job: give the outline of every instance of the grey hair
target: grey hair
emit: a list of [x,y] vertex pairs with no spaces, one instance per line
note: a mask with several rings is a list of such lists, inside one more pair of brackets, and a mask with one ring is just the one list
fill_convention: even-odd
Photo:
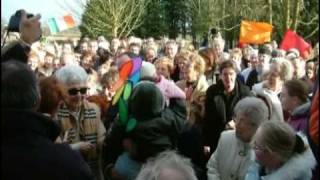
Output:
[[257,127],[263,122],[267,120],[268,118],[268,108],[265,102],[262,102],[264,101],[260,99],[255,97],[246,97],[242,99],[236,104],[236,105],[234,109],[234,114],[236,115],[240,114],[244,114],[248,119],[251,123]]
[[56,71],[55,76],[57,79],[61,81],[67,85],[74,84],[78,84],[87,83],[88,78],[88,74],[86,72],[81,66],[77,65],[68,65],[64,66],[60,69]]
[[275,58],[272,63],[277,65],[280,66],[280,79],[285,82],[286,81],[291,80],[293,76],[294,69],[292,64],[288,59],[280,57],[276,58]]
[[40,93],[39,88],[35,74],[27,64],[20,62],[16,60],[10,60],[1,64],[1,107],[4,108],[28,109],[31,109],[36,107],[40,100]]
[[164,151],[154,158],[149,160],[148,161],[142,168],[136,179],[137,180],[160,180],[160,175],[163,170],[168,169],[175,170],[183,175],[185,180],[197,180],[195,173],[192,167],[192,164],[190,160],[178,154],[174,151]]

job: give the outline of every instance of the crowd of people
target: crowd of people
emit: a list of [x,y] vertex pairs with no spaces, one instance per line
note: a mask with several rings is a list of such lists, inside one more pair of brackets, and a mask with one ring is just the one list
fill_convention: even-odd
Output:
[[[62,43],[50,42],[43,44],[38,41],[41,33],[38,15],[28,19],[23,11],[20,27],[20,39],[7,45],[2,49],[1,58],[2,89],[1,93],[2,129],[2,178],[7,179],[92,179],[147,180],[160,179],[221,180],[244,179],[248,180],[269,179],[307,180],[318,178],[319,114],[319,44],[315,45],[308,58],[302,58],[298,49],[293,48],[287,51],[279,49],[275,41],[259,45],[244,44],[240,47],[226,48],[224,38],[217,32],[208,46],[196,48],[186,40],[152,39],[141,39],[137,37],[107,39],[102,36],[91,38],[83,37],[78,43],[66,42]],[[124,112],[114,100],[120,93],[116,88],[123,79],[123,65],[137,57],[142,59],[138,82],[133,88],[127,100],[128,109]],[[126,124],[121,121],[124,117],[131,120]]]

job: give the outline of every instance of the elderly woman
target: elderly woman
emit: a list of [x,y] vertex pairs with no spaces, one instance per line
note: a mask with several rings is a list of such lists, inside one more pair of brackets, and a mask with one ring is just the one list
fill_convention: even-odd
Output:
[[287,60],[283,58],[277,58],[271,65],[266,80],[253,86],[252,90],[255,95],[260,97],[264,99],[267,104],[269,108],[270,117],[269,119],[273,121],[284,121],[283,112],[283,111],[279,97],[279,95],[282,89],[284,82],[291,79],[293,74],[293,69],[291,63]]
[[180,155],[173,151],[166,151],[161,153],[155,158],[149,160],[143,167],[137,177],[136,180],[149,180],[153,179],[162,180],[195,180],[197,179],[191,163],[190,160]]
[[238,102],[234,109],[235,130],[229,130],[222,132],[220,138],[217,149],[212,155],[207,165],[208,170],[207,174],[208,176],[208,180],[227,179],[244,179],[247,169],[250,164],[250,158],[253,154],[253,151],[250,147],[249,143],[261,123],[267,120],[268,116],[268,111],[267,107],[263,101],[257,98],[253,97],[246,97]]
[[87,82],[88,76],[85,70],[81,67],[77,65],[67,65],[59,69],[55,74],[56,78],[63,82],[66,86],[69,96],[66,103],[63,103],[58,110],[58,121],[62,129],[62,133],[64,137],[73,149],[79,151],[87,162],[97,179],[103,179],[100,164],[101,147],[104,139],[106,130],[100,118],[100,110],[96,104],[91,103],[86,100],[86,94],[88,89]]
[[259,127],[252,141],[255,153],[255,158],[258,163],[254,162],[250,165],[245,180],[271,179],[275,179],[298,180],[296,179],[310,180],[312,176],[312,169],[315,167],[316,163],[315,159],[308,145],[307,138],[301,134],[296,134],[292,128],[288,124],[284,122],[266,121]]

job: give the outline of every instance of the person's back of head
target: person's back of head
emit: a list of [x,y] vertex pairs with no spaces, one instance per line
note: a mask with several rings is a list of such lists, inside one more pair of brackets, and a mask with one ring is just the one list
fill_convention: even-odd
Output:
[[185,158],[173,151],[167,151],[160,153],[157,157],[149,160],[143,167],[137,177],[136,180],[189,180],[195,180],[197,179],[191,163],[189,159]]
[[36,108],[37,104],[39,103],[40,97],[39,89],[37,85],[37,81],[36,77],[34,73],[29,66],[25,63],[20,62],[16,60],[11,60],[1,64],[1,87],[2,85],[1,94],[1,105],[3,109],[9,108],[16,109],[32,109]]

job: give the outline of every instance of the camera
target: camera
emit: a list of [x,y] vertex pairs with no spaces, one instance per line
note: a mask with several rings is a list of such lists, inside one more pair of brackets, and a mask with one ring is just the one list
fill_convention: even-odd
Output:
[[[17,10],[15,14],[11,16],[8,26],[8,29],[6,29],[10,32],[19,32],[19,25],[21,20],[22,10]],[[33,14],[27,14],[27,18],[30,18],[34,16]]]

